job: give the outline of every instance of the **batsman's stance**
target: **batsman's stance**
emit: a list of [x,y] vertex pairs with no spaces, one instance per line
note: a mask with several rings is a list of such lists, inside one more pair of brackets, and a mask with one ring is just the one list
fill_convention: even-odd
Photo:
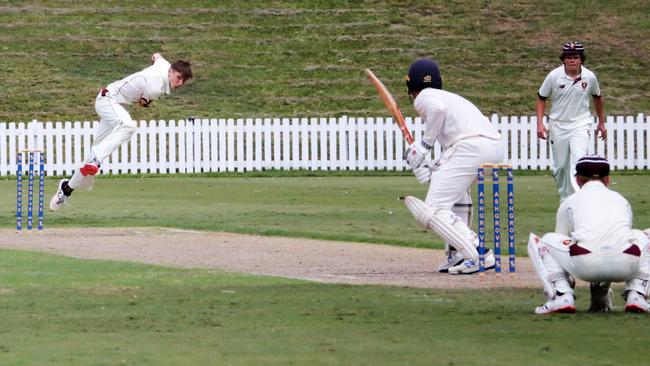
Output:
[[[478,272],[478,237],[469,227],[472,221],[472,202],[469,189],[476,178],[477,170],[481,164],[488,163],[497,164],[502,162],[505,152],[505,145],[498,130],[476,106],[459,95],[442,90],[442,81],[437,63],[426,58],[414,62],[410,67],[406,82],[409,95],[414,101],[414,107],[425,123],[424,133],[422,139],[411,144],[406,151],[406,160],[420,183],[431,182],[424,202],[414,197],[407,197],[405,203],[418,222],[426,228],[434,231],[446,241],[447,260],[440,265],[438,271],[453,274],[468,274]],[[442,145],[443,153],[439,160],[432,165],[425,161],[425,157],[430,156],[432,145],[436,140]],[[495,261],[492,250],[487,250],[485,262],[487,268],[494,268]]]
[[633,216],[631,207],[624,197],[608,188],[610,167],[608,161],[599,156],[584,156],[577,161],[575,178],[580,189],[565,200],[558,209],[555,232],[546,234],[541,238],[531,233],[528,244],[528,254],[543,284],[548,301],[535,309],[535,313],[540,314],[559,312],[575,313],[574,281],[573,277],[590,282],[591,298],[590,311],[605,312],[612,310],[612,292],[609,287],[611,282],[626,282],[623,296],[626,301],[625,312],[649,313],[650,305],[646,299],[650,292],[650,248],[648,235],[650,230],[643,231],[632,229]]
[[151,58],[152,65],[123,79],[112,83],[100,91],[96,98],[95,109],[100,119],[99,123],[94,133],[91,152],[82,163],[80,168],[76,170],[70,179],[63,179],[59,182],[57,191],[50,201],[50,210],[56,211],[63,207],[69,197],[75,189],[82,188],[91,189],[94,184],[94,177],[97,173],[103,161],[122,144],[128,141],[136,131],[137,125],[124,106],[136,103],[143,107],[148,107],[152,101],[180,87],[193,76],[190,63],[180,60],[172,64],[165,60],[160,53],[154,53]]

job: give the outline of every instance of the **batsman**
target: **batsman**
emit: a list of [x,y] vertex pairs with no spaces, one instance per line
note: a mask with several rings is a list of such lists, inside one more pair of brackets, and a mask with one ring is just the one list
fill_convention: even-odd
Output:
[[[479,271],[478,256],[478,238],[475,232],[470,229],[473,208],[469,190],[477,175],[477,170],[481,164],[500,164],[505,156],[505,144],[499,132],[474,104],[459,95],[442,90],[442,80],[438,65],[434,60],[421,59],[414,62],[409,68],[406,84],[415,109],[422,119],[425,125],[422,138],[413,142],[406,151],[406,161],[421,184],[429,183],[429,188],[424,201],[411,196],[407,197],[405,201],[406,205],[418,222],[426,228],[433,231],[446,241],[446,260],[438,267],[438,271],[453,274],[471,274]],[[434,141],[438,141],[444,150],[439,158],[435,163],[428,162]],[[485,255],[485,268],[494,268],[495,260],[491,248]]]

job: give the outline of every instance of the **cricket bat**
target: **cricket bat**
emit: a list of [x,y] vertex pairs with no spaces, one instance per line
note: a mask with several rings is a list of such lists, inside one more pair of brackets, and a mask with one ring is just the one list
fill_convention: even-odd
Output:
[[380,97],[391,114],[401,131],[406,141],[410,144],[412,144],[414,140],[406,124],[403,116],[393,96],[385,86],[375,75],[370,69],[365,69],[365,72],[370,81],[375,87]]

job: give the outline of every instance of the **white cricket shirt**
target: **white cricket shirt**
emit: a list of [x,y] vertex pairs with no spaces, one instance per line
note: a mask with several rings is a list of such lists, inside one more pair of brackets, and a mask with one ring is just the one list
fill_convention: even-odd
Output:
[[556,121],[565,122],[575,122],[590,116],[589,103],[590,96],[601,96],[601,92],[597,78],[595,74],[584,66],[581,66],[581,75],[575,80],[565,73],[564,64],[551,71],[544,80],[538,92],[540,96],[550,98],[552,102],[549,118]]
[[425,123],[425,128],[422,141],[431,146],[437,140],[445,150],[458,141],[467,138],[481,136],[496,139],[501,138],[498,129],[480,111],[476,106],[466,99],[456,94],[442,90],[431,88],[426,88],[421,91],[414,101],[414,107]]
[[171,64],[161,57],[156,60],[154,64],[140,71],[108,85],[109,94],[108,96],[120,104],[128,104],[137,103],[142,97],[148,101],[152,101],[165,94],[170,94],[171,88],[168,75]]
[[633,216],[630,204],[622,195],[608,188],[600,181],[590,181],[583,185],[581,189],[570,196],[561,204],[558,210],[556,220],[556,232],[571,237],[581,243],[580,245],[594,251],[605,252],[613,250],[624,250],[623,245],[629,246],[628,242],[633,236],[632,228]]

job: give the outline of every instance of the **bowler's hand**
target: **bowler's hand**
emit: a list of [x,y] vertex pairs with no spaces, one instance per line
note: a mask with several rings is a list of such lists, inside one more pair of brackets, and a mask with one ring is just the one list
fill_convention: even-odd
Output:
[[163,56],[159,53],[154,53],[151,58],[152,65],[153,64],[153,62],[154,64],[157,59],[162,57]]
[[607,131],[604,123],[598,123],[597,126],[597,136],[601,136],[599,137],[604,141],[606,141],[607,135]]
[[544,139],[544,140],[548,138],[548,130],[544,124],[542,123],[538,123],[537,126],[537,137],[540,139]]
[[152,101],[150,100],[148,100],[143,97],[141,97],[139,101],[139,105],[143,107],[149,107]]

